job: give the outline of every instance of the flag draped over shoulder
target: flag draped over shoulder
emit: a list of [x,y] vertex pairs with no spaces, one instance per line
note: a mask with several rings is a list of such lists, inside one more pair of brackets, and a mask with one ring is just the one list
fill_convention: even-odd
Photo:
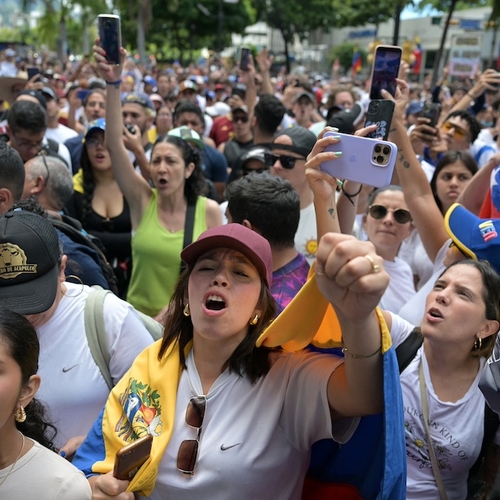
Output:
[[[326,498],[377,500],[400,500],[406,496],[406,460],[402,398],[397,360],[389,332],[381,312],[377,309],[377,318],[381,327],[384,380],[384,410],[382,414],[362,418],[355,433],[347,443],[340,446],[332,440],[323,440],[313,445],[310,468],[304,485],[303,500],[322,500]],[[282,345],[285,350],[297,350],[308,346],[309,350],[339,354],[339,348],[342,344],[340,327],[334,311],[318,289],[313,267],[307,282],[291,302],[257,341],[257,345],[275,346]]]

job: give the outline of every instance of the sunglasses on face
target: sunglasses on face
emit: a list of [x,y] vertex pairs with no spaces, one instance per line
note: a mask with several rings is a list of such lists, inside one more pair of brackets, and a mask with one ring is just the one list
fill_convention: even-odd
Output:
[[265,153],[264,157],[266,166],[271,167],[278,161],[280,162],[281,166],[285,169],[294,169],[296,160],[304,160],[302,159],[289,156],[281,155],[275,155],[271,153]]
[[87,146],[91,148],[95,148],[99,146],[100,145],[104,146],[104,140],[102,140],[96,137],[91,137],[87,139],[86,138],[85,142]]
[[395,210],[386,208],[385,206],[379,205],[371,205],[368,212],[373,219],[379,220],[385,218],[389,210],[394,214],[393,215],[395,221],[400,224],[405,224],[411,221],[411,216],[409,211],[404,209],[397,209]]
[[448,121],[447,121],[443,123],[442,127],[444,131],[448,132],[453,129],[454,131],[454,135],[456,139],[464,139],[468,137],[468,132],[459,126]]
[[235,115],[237,116],[233,116],[233,121],[234,123],[238,122],[247,123],[248,121],[248,116],[242,115]]
[[189,402],[187,407],[185,419],[187,424],[197,430],[197,434],[196,439],[182,441],[179,450],[177,458],[177,469],[185,474],[193,475],[198,453],[199,443],[207,402],[206,396],[202,395],[192,397]]

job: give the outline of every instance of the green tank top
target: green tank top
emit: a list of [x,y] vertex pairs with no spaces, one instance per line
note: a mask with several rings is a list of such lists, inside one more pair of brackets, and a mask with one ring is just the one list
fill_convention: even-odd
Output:
[[[140,311],[150,316],[154,316],[167,305],[174,291],[180,272],[180,254],[182,250],[184,238],[184,229],[171,234],[160,222],[158,218],[158,207],[157,190],[153,188],[153,194],[136,231],[132,238],[132,258],[133,266],[131,279],[127,296],[127,301]],[[200,234],[207,229],[206,222],[206,197],[199,197],[196,204],[193,234],[193,242],[197,239]]]

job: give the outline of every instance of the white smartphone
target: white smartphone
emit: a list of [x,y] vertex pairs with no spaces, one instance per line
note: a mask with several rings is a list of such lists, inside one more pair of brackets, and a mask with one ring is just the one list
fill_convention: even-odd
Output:
[[323,162],[319,168],[340,180],[351,180],[379,188],[390,184],[395,166],[397,151],[397,145],[388,141],[332,132],[326,132],[323,136],[341,136],[340,142],[327,146],[324,151],[333,152],[342,152],[342,156],[334,160]]

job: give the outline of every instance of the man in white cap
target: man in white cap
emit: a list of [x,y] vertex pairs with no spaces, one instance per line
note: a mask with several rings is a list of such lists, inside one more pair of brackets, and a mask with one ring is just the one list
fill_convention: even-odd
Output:
[[14,58],[16,54],[14,50],[8,47],[3,53],[4,59],[0,63],[0,77],[16,77],[18,73],[18,69],[15,63]]

